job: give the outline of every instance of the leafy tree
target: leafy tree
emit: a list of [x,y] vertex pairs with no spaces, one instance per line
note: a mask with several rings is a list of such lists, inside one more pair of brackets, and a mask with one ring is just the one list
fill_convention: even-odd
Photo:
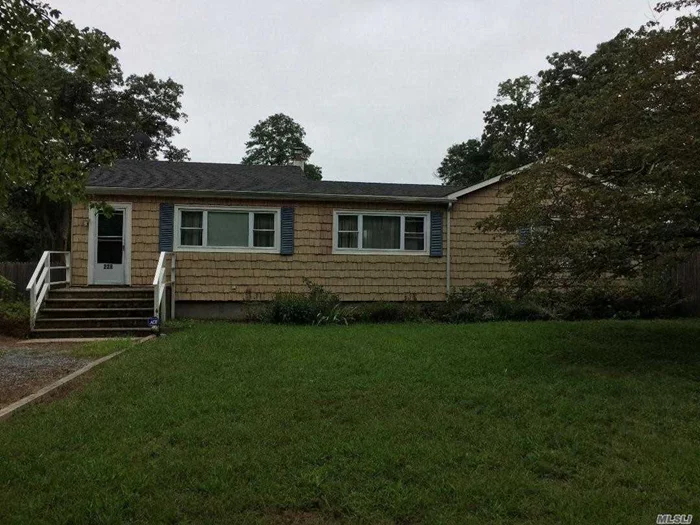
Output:
[[[550,149],[558,145],[560,139],[555,124],[544,116],[542,109],[554,106],[577,86],[588,72],[604,66],[602,62],[595,66],[578,50],[562,53],[554,53],[546,58],[550,67],[539,72],[536,79],[525,75],[499,83],[495,104],[484,115],[484,130],[480,139],[471,139],[457,148],[451,147],[437,172],[438,177],[446,184],[472,184],[482,172],[484,178],[496,176],[543,158]],[[592,84],[585,84],[588,88],[593,89]]]
[[471,139],[466,142],[452,145],[447,151],[447,153],[437,170],[437,175],[446,185],[454,185],[467,186],[475,184],[484,180],[489,170],[490,160],[490,156],[479,139]]
[[635,31],[625,30],[603,44],[577,68],[582,74],[572,75],[563,95],[539,110],[537,117],[556,130],[558,144],[526,173],[514,178],[508,187],[513,196],[496,217],[484,223],[484,227],[516,234],[525,226],[529,231],[526,241],[508,246],[505,250],[515,272],[515,284],[522,290],[545,286],[562,287],[586,286],[601,279],[636,278],[661,275],[670,263],[700,247],[700,89],[700,19],[697,2],[680,1],[656,6],[659,11],[692,6],[691,13],[677,17],[671,28],[652,22]]
[[537,140],[534,134],[534,115],[537,102],[536,82],[529,77],[523,76],[500,83],[494,105],[484,113],[484,130],[480,139],[471,139],[464,143],[451,146],[437,171],[438,177],[446,184],[461,184],[468,185],[511,170],[533,161],[537,156]]
[[[0,102],[3,132],[0,138],[0,185],[0,257],[12,260],[33,259],[45,249],[66,249],[70,203],[84,198],[85,181],[91,168],[116,158],[155,158],[160,155],[169,160],[187,160],[188,151],[174,146],[171,140],[180,130],[172,123],[187,117],[181,110],[182,86],[171,80],[158,80],[152,75],[124,77],[117,60],[110,52],[119,45],[98,30],[78,30],[45,5],[26,1],[0,0],[3,27],[0,39],[0,88],[10,96]],[[102,66],[90,70],[91,60]]]
[[7,200],[6,205],[0,206],[0,260],[9,261],[21,261],[36,260],[46,247],[46,238],[36,216],[29,211],[36,210],[35,197],[32,193],[24,191],[13,191]]
[[499,84],[495,105],[483,115],[485,124],[482,140],[485,150],[489,152],[490,157],[488,175],[494,176],[521,166],[534,160],[536,155],[533,143],[533,118],[537,96],[535,89],[535,83],[529,76],[522,76]]
[[60,19],[60,13],[45,4],[30,0],[0,0],[0,111],[0,203],[4,202],[12,189],[19,186],[38,185],[43,193],[52,198],[70,199],[80,195],[89,169],[101,161],[100,154],[89,147],[90,139],[79,121],[61,116],[56,110],[54,78],[46,74],[46,68],[37,68],[37,55],[54,68],[65,70],[85,82],[95,82],[107,76],[116,63],[116,59],[111,53],[119,44],[100,31],[91,29],[78,30],[71,22]]
[[[562,53],[554,53],[546,58],[550,67],[538,73],[537,94],[537,102],[532,115],[532,160],[543,158],[549,150],[559,144],[560,138],[556,128],[549,118],[545,118],[543,110],[555,106],[576,88],[580,88],[581,81],[587,74],[587,58],[579,51],[570,51]],[[586,87],[593,88],[588,83]]]
[[110,152],[115,158],[140,159],[155,159],[161,157],[173,161],[189,160],[189,151],[185,148],[179,148],[173,145],[172,140],[181,131],[175,123],[182,120],[186,121],[187,115],[182,112],[180,99],[183,94],[183,86],[169,78],[165,80],[157,79],[153,74],[131,75],[124,79],[121,71],[117,69],[106,84],[85,86],[86,95],[74,105],[73,110],[79,113],[81,121],[90,135],[94,147]]
[[304,166],[304,173],[306,177],[312,180],[316,180],[318,181],[322,180],[322,167],[307,162]]
[[[314,151],[304,143],[305,132],[304,128],[287,115],[279,113],[270,116],[264,120],[258,122],[250,131],[250,140],[246,142],[246,153],[242,160],[242,164],[265,165],[286,165],[291,164],[296,153],[299,152],[307,159]],[[304,170],[307,177],[316,180],[321,180],[321,167],[307,164],[308,168]]]
[[571,51],[560,53],[556,52],[546,58],[550,67],[538,73],[537,95],[538,101],[540,107],[550,107],[558,102],[561,98],[569,93],[579,85],[580,81],[585,74],[584,70],[587,63],[587,58],[579,51]]

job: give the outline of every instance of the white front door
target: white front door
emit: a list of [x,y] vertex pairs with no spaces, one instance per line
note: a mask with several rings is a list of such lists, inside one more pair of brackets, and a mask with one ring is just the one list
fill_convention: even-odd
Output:
[[114,210],[110,217],[96,210],[91,210],[89,255],[91,272],[89,278],[89,283],[99,285],[123,285],[130,284],[130,241],[131,219],[131,204],[110,204]]

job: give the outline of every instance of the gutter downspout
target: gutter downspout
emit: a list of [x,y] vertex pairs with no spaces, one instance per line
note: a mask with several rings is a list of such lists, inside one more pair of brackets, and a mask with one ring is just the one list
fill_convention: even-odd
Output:
[[446,255],[447,259],[446,264],[446,300],[449,296],[451,291],[451,212],[453,204],[452,202],[448,203],[446,222],[447,231],[446,242]]

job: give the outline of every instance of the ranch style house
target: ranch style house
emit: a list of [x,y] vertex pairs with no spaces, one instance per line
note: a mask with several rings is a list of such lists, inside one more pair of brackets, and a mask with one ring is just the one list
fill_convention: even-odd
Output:
[[[72,206],[71,252],[46,252],[30,284],[33,329],[43,337],[105,334],[150,330],[146,320],[168,316],[234,318],[241,315],[245,303],[270,300],[279,291],[305,292],[305,279],[322,286],[348,302],[389,301],[444,301],[450,290],[508,276],[508,264],[498,255],[504,241],[500,236],[478,230],[478,221],[494,213],[507,196],[500,191],[505,181],[499,176],[469,187],[435,185],[318,181],[305,178],[301,161],[289,166],[265,166],[187,162],[119,160],[109,167],[99,168],[90,175],[87,190],[90,202]],[[110,205],[107,213],[100,205]]]

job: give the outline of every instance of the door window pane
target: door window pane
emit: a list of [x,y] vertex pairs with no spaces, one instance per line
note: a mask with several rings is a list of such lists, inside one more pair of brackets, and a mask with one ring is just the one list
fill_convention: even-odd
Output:
[[109,263],[114,264],[122,264],[123,252],[123,230],[124,212],[121,210],[115,210],[111,216],[109,217],[101,213],[97,215],[97,264]]
[[207,244],[211,246],[246,247],[249,245],[249,214],[246,212],[208,212],[207,223]]
[[363,215],[363,249],[400,249],[401,223],[401,218],[397,216],[383,216]]
[[107,263],[118,264],[122,264],[122,257],[123,253],[122,248],[122,238],[117,239],[98,239],[97,244],[97,263],[100,264]]
[[121,237],[123,233],[123,211],[117,211],[115,210],[112,215],[108,217],[102,213],[98,214],[98,236],[102,236]]

